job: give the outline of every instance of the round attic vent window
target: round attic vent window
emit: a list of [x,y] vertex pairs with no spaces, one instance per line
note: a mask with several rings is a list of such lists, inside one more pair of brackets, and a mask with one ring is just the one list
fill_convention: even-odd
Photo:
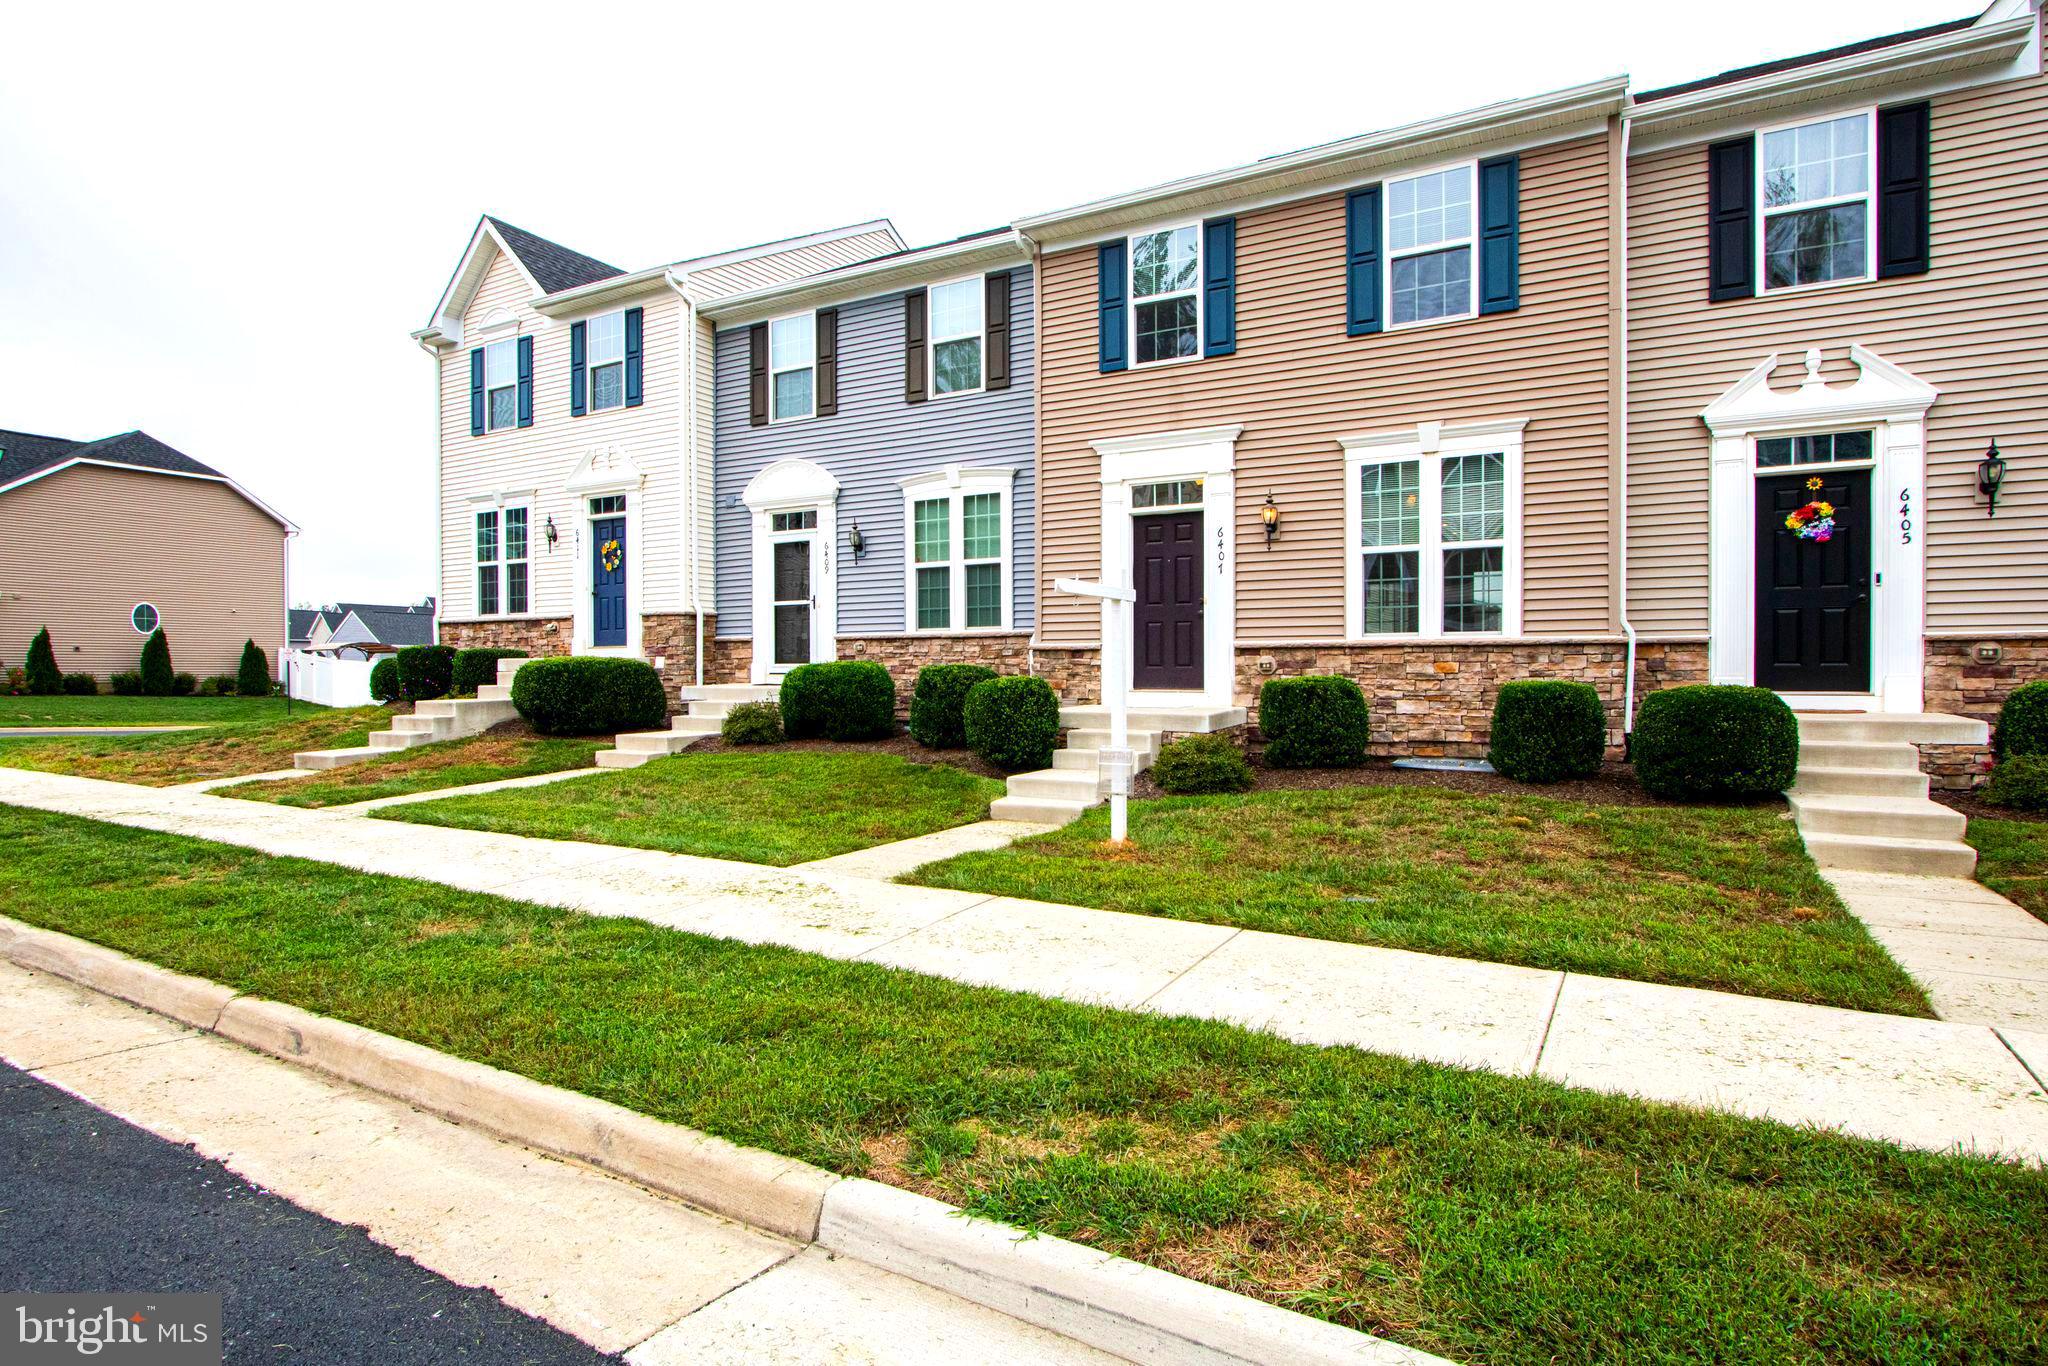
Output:
[[147,635],[153,633],[160,625],[160,616],[157,609],[150,603],[144,602],[136,605],[131,611],[131,622],[136,632]]

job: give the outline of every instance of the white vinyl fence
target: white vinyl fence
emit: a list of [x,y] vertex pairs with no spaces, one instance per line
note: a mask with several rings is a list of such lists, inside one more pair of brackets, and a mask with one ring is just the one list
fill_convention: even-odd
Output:
[[295,699],[336,707],[371,705],[370,674],[375,661],[337,658],[328,654],[288,650],[284,657],[290,695]]

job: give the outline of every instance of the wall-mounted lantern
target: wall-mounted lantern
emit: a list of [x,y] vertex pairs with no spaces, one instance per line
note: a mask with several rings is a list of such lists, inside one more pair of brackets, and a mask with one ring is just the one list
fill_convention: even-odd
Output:
[[1270,490],[1260,511],[1260,516],[1264,529],[1266,543],[1269,548],[1277,535],[1281,513]]
[[851,523],[848,535],[848,545],[856,565],[865,547],[865,539],[858,525],[857,519]]
[[552,515],[549,515],[546,521],[544,531],[545,539],[550,552],[552,552],[559,540],[559,534]]
[[1994,438],[1985,456],[1980,462],[1978,468],[1978,490],[1987,500],[1987,515],[1994,516],[2001,486],[2006,470],[2006,461],[2000,454]]

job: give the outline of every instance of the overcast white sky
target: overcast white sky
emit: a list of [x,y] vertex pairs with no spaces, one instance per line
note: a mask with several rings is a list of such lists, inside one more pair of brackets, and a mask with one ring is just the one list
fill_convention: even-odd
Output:
[[21,5],[8,11],[0,86],[0,427],[88,439],[139,427],[242,481],[303,528],[291,558],[294,601],[413,600],[432,591],[432,372],[407,333],[425,323],[480,212],[488,212],[627,269],[883,215],[914,244],[1003,223],[1012,217],[1389,125],[1627,72],[1641,89],[1971,13],[1973,0],[1719,0],[1710,6],[1481,0],[1446,6],[1038,4],[426,5]]

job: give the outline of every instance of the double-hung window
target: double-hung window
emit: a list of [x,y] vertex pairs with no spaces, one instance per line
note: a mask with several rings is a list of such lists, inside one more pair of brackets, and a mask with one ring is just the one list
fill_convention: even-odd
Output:
[[482,510],[475,514],[476,610],[478,616],[519,615],[529,612],[530,591],[529,510],[522,506]]
[[1389,182],[1386,189],[1387,294],[1391,302],[1391,326],[1474,316],[1474,165],[1468,164]]
[[485,349],[485,383],[489,431],[513,428],[517,425],[518,408],[517,393],[518,381],[517,338],[488,343]]
[[1197,356],[1200,350],[1201,268],[1201,226],[1191,224],[1130,238],[1131,279],[1130,292],[1135,361],[1138,365]]
[[1008,500],[1011,477],[1009,471],[950,471],[905,481],[906,517],[910,550],[906,606],[912,630],[930,631],[1003,629],[1008,623]]
[[1763,207],[1759,247],[1766,290],[1866,278],[1873,274],[1873,116],[1865,112],[1763,132],[1758,138],[1760,198]]
[[983,388],[983,349],[985,306],[985,284],[980,276],[933,286],[928,290],[931,360],[930,367],[935,395],[977,392]]
[[769,326],[769,361],[771,397],[771,421],[811,418],[815,411],[814,385],[817,322],[814,314],[804,314],[773,320]]
[[1519,631],[1519,433],[1446,442],[1437,451],[1364,439],[1345,443],[1350,452],[1347,509],[1352,541],[1347,629],[1353,637],[1513,634]]
[[625,398],[625,313],[620,311],[591,318],[587,324],[589,405],[593,412],[624,406]]

